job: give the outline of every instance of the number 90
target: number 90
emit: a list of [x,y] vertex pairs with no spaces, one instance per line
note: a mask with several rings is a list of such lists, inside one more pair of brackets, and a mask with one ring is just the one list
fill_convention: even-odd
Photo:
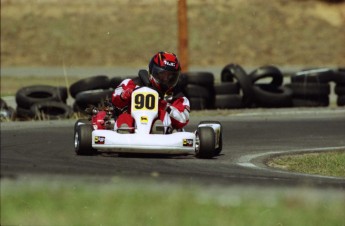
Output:
[[135,95],[134,101],[136,110],[137,109],[146,109],[153,110],[155,107],[155,96],[153,94],[149,94],[145,95],[140,93],[140,94]]

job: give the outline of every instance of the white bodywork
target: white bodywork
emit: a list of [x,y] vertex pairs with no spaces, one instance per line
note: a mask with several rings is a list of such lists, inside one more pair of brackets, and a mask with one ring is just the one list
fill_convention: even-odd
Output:
[[158,115],[158,106],[159,96],[156,90],[146,87],[141,87],[133,91],[131,103],[131,114],[135,121],[134,133],[128,133],[124,134],[117,131],[107,130],[93,130],[92,135],[92,147],[100,151],[115,152],[119,153],[123,152],[128,153],[142,153],[177,154],[194,154],[195,150],[195,133],[187,132],[177,132],[170,134],[150,134],[152,124]]

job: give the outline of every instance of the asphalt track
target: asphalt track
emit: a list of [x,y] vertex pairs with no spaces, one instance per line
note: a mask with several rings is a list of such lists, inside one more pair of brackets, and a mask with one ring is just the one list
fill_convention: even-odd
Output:
[[207,112],[208,116],[193,116],[187,130],[192,132],[196,127],[197,123],[202,120],[218,120],[222,123],[224,140],[223,150],[220,156],[210,160],[197,159],[193,156],[162,156],[142,155],[120,156],[116,154],[101,154],[94,156],[78,156],[74,153],[73,144],[73,120],[59,121],[24,122],[1,122],[1,178],[9,178],[16,179],[28,175],[53,177],[58,176],[77,178],[83,177],[110,180],[115,177],[137,179],[147,179],[188,183],[197,183],[209,185],[242,185],[277,186],[300,186],[345,188],[345,178],[339,178],[292,173],[266,167],[263,160],[270,156],[295,152],[303,152],[335,150],[345,150],[345,108],[318,108],[299,110],[281,109],[231,112],[224,116],[214,116],[214,112]]

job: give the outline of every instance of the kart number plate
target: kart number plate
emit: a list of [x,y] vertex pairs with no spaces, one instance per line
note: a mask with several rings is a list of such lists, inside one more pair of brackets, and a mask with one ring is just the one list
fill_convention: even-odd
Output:
[[159,99],[158,93],[150,92],[136,92],[132,98],[132,111],[140,110],[151,111],[157,111],[158,105],[158,97]]

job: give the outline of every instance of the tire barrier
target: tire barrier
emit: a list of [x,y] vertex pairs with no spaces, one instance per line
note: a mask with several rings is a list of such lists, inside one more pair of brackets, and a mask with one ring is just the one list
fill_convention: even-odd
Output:
[[[55,87],[56,86],[40,85],[35,85],[31,86],[24,87],[18,90],[15,97],[17,105],[16,112],[16,118],[23,120],[30,119],[39,118],[39,115],[41,111],[36,110],[33,106],[40,106],[41,103],[49,103],[51,102],[60,104],[53,108],[59,108],[63,109],[68,108],[66,102],[68,95],[67,88],[59,86]],[[56,114],[55,112],[47,110],[45,113],[45,119],[56,119],[56,117],[50,117],[49,113]],[[71,116],[70,114],[64,114],[59,116],[59,118],[67,118]]]
[[187,98],[189,98],[191,107],[193,109],[199,110],[206,109],[213,109],[215,101],[214,86],[214,75],[209,72],[189,72],[185,73],[181,73],[181,77],[180,81],[182,89]]
[[[289,84],[283,84],[284,78],[283,74],[277,67],[270,65],[262,66],[254,70],[248,74],[240,65],[232,63],[225,66],[221,71],[219,83],[215,83],[215,75],[209,72],[189,72],[181,73],[178,84],[178,86],[185,94],[189,98],[192,110],[215,109],[234,109],[259,107],[266,108],[295,107],[322,107],[329,106],[329,96],[333,91],[337,96],[337,106],[345,106],[345,69],[313,68],[299,71],[291,75]],[[137,76],[115,76],[111,78],[105,75],[96,75],[77,81],[68,88],[43,85],[39,85],[24,87],[18,90],[15,97],[17,105],[16,110],[12,109],[1,99],[1,120],[6,120],[15,118],[24,119],[58,119],[71,117],[73,112],[83,113],[89,105],[99,105],[103,100],[110,99],[115,88],[126,78],[133,78]],[[73,106],[66,106],[66,100],[69,92],[74,101]],[[335,83],[334,90],[331,90],[330,82]]]
[[222,69],[221,74],[221,81],[224,82],[229,82],[238,83],[239,86],[242,99],[241,103],[237,106],[235,107],[238,108],[247,107],[251,107],[253,102],[254,95],[254,91],[253,91],[251,78],[249,77],[245,71],[240,65],[236,64],[228,64]]
[[[292,95],[293,93],[291,89],[282,85],[283,83],[283,75],[281,71],[275,66],[268,65],[260,67],[249,74],[250,79],[251,77],[252,86],[254,94],[253,101],[253,105],[256,107],[279,108],[282,107],[292,107]],[[268,82],[261,82],[268,80],[267,79],[272,81]]]
[[81,79],[72,84],[69,89],[71,96],[75,101],[72,108],[75,112],[79,113],[84,114],[86,108],[91,105],[97,106],[102,103],[105,99],[110,98],[114,89],[120,84],[123,79],[120,77],[114,77],[110,79],[105,75],[96,75],[82,79]]
[[83,113],[87,107],[91,105],[96,106],[97,106],[102,103],[106,100],[111,100],[111,97],[114,91],[114,89],[110,88],[109,89],[105,89],[93,90],[83,91],[78,93],[75,98],[75,103],[74,110],[75,108],[78,112]]
[[33,104],[38,103],[44,101],[55,101],[62,102],[66,103],[67,97],[68,96],[66,87],[57,87],[45,85],[33,85],[35,86],[30,86],[24,87],[18,90],[16,94],[16,102],[18,106],[29,109]]
[[35,104],[31,106],[30,110],[33,114],[34,119],[41,120],[52,120],[69,118],[72,116],[73,112],[72,108],[64,103],[60,102],[52,101],[48,101],[44,102],[40,102]]
[[69,88],[70,93],[73,98],[75,98],[78,93],[84,91],[102,89],[108,89],[110,86],[110,81],[107,75],[97,75],[95,76],[94,76],[82,79],[72,84]]
[[[334,82],[336,84],[335,87],[340,87],[345,84],[345,74],[342,68],[335,70],[327,68],[313,68],[300,71],[291,76],[291,84],[285,85],[293,90],[293,105],[297,107],[312,107],[329,106],[329,95],[331,92],[330,86],[330,82]],[[338,89],[340,88],[335,88],[335,92],[338,96],[337,106],[341,106],[342,101],[339,101],[339,95]]]
[[335,92],[338,96],[337,97],[337,105],[340,106],[345,106],[345,84],[337,84],[335,87]]

